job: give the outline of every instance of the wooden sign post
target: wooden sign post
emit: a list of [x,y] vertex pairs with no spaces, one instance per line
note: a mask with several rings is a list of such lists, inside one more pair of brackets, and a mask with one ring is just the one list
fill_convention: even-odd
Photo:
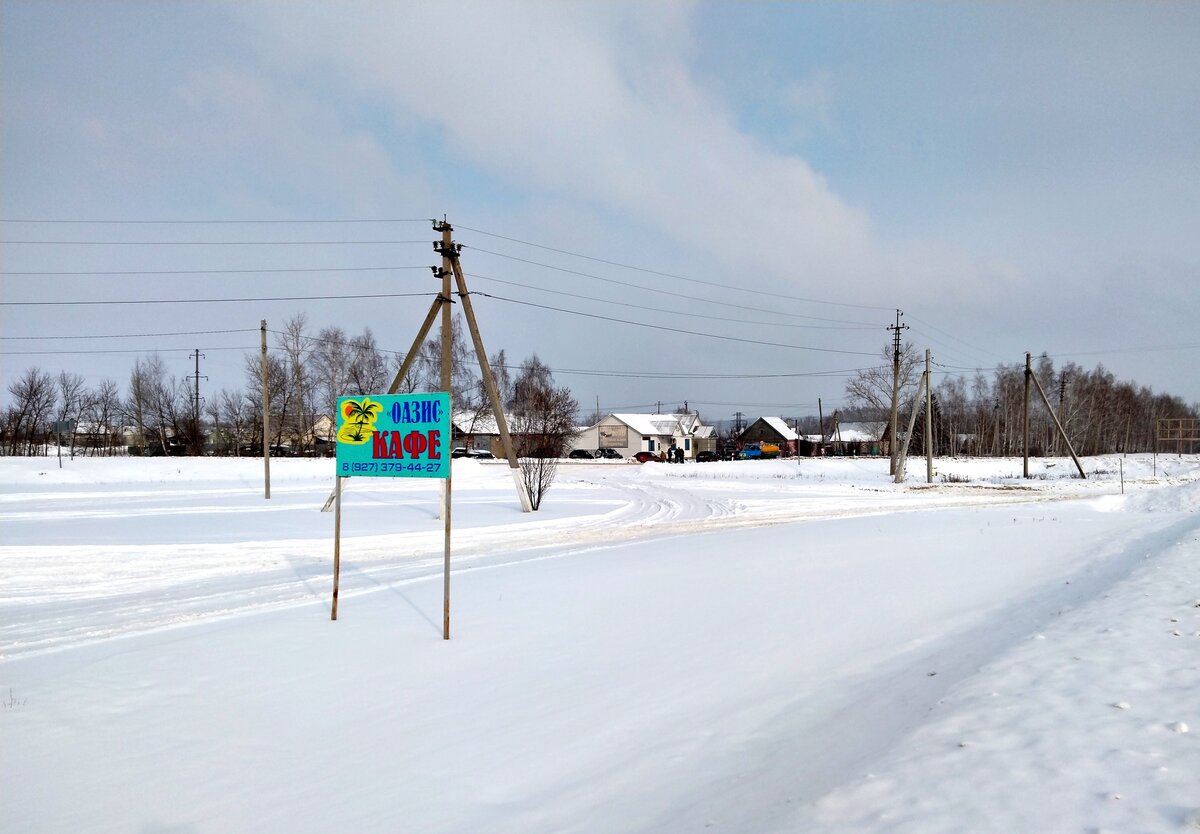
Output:
[[340,565],[341,496],[343,478],[355,476],[441,479],[445,483],[444,532],[445,573],[444,590],[444,639],[449,639],[450,508],[449,504],[451,469],[450,447],[451,437],[450,395],[446,391],[420,394],[343,397],[338,399],[335,504],[334,573],[332,619],[336,620]]

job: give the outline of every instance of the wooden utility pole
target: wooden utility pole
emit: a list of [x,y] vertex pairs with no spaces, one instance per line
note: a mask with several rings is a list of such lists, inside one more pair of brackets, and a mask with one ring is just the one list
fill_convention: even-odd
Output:
[[896,475],[898,458],[897,429],[899,402],[900,375],[901,339],[902,331],[909,328],[906,324],[902,325],[899,320],[903,314],[901,310],[896,309],[896,325],[889,325],[887,329],[893,332],[894,337],[893,356],[893,385],[890,422],[890,474]]
[[[1029,373],[1026,380],[1031,378],[1047,410],[1050,414],[1058,433],[1065,444],[1075,463],[1081,477],[1086,479],[1086,475],[1081,463],[1057,415],[1051,406],[1047,396],[1040,382],[1035,375]],[[1026,467],[1029,465],[1026,458]]]
[[[451,414],[453,414],[452,371],[452,321],[450,297],[453,242],[451,236],[452,230],[448,223],[441,223],[442,237],[442,279],[441,296],[444,300],[441,306],[441,353],[440,384],[443,391],[450,393]],[[451,548],[452,470],[451,474],[442,481],[442,516],[444,524],[444,589],[443,640],[450,640],[450,568]]]
[[260,320],[261,348],[261,364],[263,416],[263,437],[262,441],[263,449],[264,477],[264,499],[270,499],[270,466],[269,445],[270,401],[268,379],[267,335],[267,320]]
[[[433,275],[442,281],[441,291],[432,303],[429,311],[393,379],[386,393],[395,395],[412,367],[434,323],[441,312],[443,332],[443,362],[448,349],[445,340],[451,331],[445,323],[450,316],[451,292],[450,283],[452,276],[457,284],[477,358],[489,397],[504,451],[510,466],[523,512],[533,512],[531,497],[521,475],[495,379],[487,359],[458,255],[460,246],[452,241],[453,226],[444,221],[434,221],[434,231],[442,233],[442,239],[434,244],[436,251],[442,255],[442,267],[432,267]],[[335,499],[332,492],[322,508],[323,512],[331,510]],[[452,379],[444,377],[441,383],[449,393]]]
[[925,370],[924,374],[926,399],[925,406],[925,440],[927,464],[927,483],[933,483],[933,443],[932,420],[933,413],[932,409],[931,372],[931,350],[925,349]]
[[1023,441],[1023,478],[1027,479],[1030,477],[1029,464],[1030,445],[1029,440],[1029,420],[1030,390],[1032,374],[1031,365],[1031,354],[1027,352],[1026,357],[1024,381],[1023,417],[1022,425]]
[[492,405],[492,410],[504,453],[509,463],[510,469],[524,511],[529,512],[533,510],[531,497],[521,473],[498,388],[486,353],[468,289],[459,259],[455,256],[451,258],[453,271],[463,309],[487,394]]
[[913,402],[913,406],[904,441],[899,451],[894,479],[894,483],[903,483],[904,478],[907,454],[910,445],[916,418],[922,407],[922,397],[929,378],[923,372],[916,396]]

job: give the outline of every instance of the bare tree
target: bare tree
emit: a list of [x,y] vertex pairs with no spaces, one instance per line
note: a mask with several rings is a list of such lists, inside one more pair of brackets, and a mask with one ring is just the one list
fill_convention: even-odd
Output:
[[70,456],[74,458],[78,422],[86,405],[85,399],[87,394],[85,380],[80,374],[65,371],[60,371],[56,380],[58,395],[57,422],[70,422],[76,425],[70,435]]
[[514,385],[514,399],[512,403],[512,434],[523,480],[529,493],[533,510],[537,510],[555,478],[559,458],[566,454],[574,438],[576,414],[579,406],[566,387],[556,388],[550,370],[535,355],[526,360]]
[[9,453],[13,455],[33,455],[38,444],[44,437],[48,422],[57,399],[54,383],[50,375],[36,367],[28,368],[18,379],[8,385],[7,390],[15,400],[6,417],[6,432],[9,438]]
[[505,351],[502,347],[491,356],[489,363],[500,399],[500,404],[503,409],[510,403],[513,395],[513,380]]
[[[881,351],[882,364],[860,370],[847,381],[845,391],[848,406],[871,415],[870,419],[887,419],[890,414],[893,385],[893,346],[885,343]],[[900,398],[903,403],[914,395],[918,379],[916,351],[911,344],[905,344],[901,352],[900,371]]]
[[[292,401],[289,376],[284,361],[274,354],[269,354],[267,360],[267,386],[271,411],[270,424],[265,431],[272,436],[270,440],[271,446],[280,444],[286,422],[291,413]],[[245,395],[251,421],[248,427],[255,444],[260,443],[264,434],[264,428],[262,424],[263,386],[261,358],[257,352],[245,355],[244,370],[246,385]]]
[[369,328],[364,328],[363,334],[352,338],[349,343],[350,359],[348,370],[348,378],[349,390],[344,393],[359,395],[363,394],[384,393],[391,378],[387,361],[377,345],[372,332]]
[[[456,410],[470,407],[476,399],[478,377],[473,360],[473,349],[464,337],[460,317],[452,316],[451,337],[451,365],[452,369],[451,392],[452,408]],[[441,350],[441,337],[437,336],[426,340],[420,348],[415,367],[418,389],[429,391],[438,391],[442,389],[440,376]]]
[[284,328],[277,338],[277,346],[281,350],[287,386],[285,409],[281,410],[280,437],[285,431],[302,452],[311,441],[316,400],[313,369],[309,363],[315,340],[307,334],[307,316],[303,313],[298,313],[285,322]]
[[88,393],[86,399],[85,416],[90,425],[93,440],[91,447],[93,454],[113,455],[121,437],[120,427],[117,423],[121,413],[121,401],[118,386],[114,380],[106,378],[92,391]]
[[[345,333],[340,327],[327,327],[320,331],[313,348],[312,359],[314,366],[314,383],[317,390],[321,409],[324,414],[330,416],[335,415],[337,398],[349,393],[348,387],[349,367],[351,363],[351,349]],[[332,440],[333,424],[331,420],[328,439]]]
[[[221,421],[232,436],[233,441],[233,451],[235,456],[240,454],[242,444],[248,440],[248,431],[253,423],[251,405],[245,394],[241,390],[234,391],[227,389],[222,389],[218,398]],[[261,407],[257,413],[261,414]]]

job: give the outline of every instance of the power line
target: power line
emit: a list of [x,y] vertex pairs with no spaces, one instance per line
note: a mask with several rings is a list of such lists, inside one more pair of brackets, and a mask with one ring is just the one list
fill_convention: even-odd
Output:
[[[799,378],[804,377],[834,377],[856,373],[865,369],[856,368],[824,371],[788,373],[754,374],[733,373],[717,374],[673,372],[660,372],[611,371],[587,370],[554,367],[550,370],[555,374],[637,379],[700,380],[725,380]],[[517,370],[521,366],[504,366],[512,370]]]
[[[606,277],[518,258],[513,259],[557,271],[597,280],[607,283],[643,291],[653,292],[681,299],[758,312],[764,312],[761,307],[754,307],[700,298],[695,296],[618,280]],[[826,322],[874,327],[874,323],[868,322],[823,318],[772,310],[766,312],[787,317]],[[504,258],[513,256],[499,255]],[[483,278],[487,276],[475,276]]]
[[1107,350],[1091,351],[1078,351],[1067,353],[1044,354],[1051,358],[1069,358],[1075,356],[1089,356],[1115,354],[1121,354],[1200,349],[1200,342],[1195,343],[1125,348],[1116,348]]
[[[591,274],[539,262],[464,244],[464,248],[483,253],[580,276],[609,281],[613,283],[624,283]],[[871,310],[889,310],[892,309],[870,305],[851,304],[796,296],[762,290],[755,290],[755,295],[766,296],[805,303],[821,304]],[[661,275],[697,284],[714,287],[725,290],[737,290],[738,288],[715,282],[664,273],[654,273]],[[636,285],[625,284],[643,289],[652,289]],[[639,270],[648,272],[652,270]]]
[[[849,320],[831,319],[773,310],[764,311],[761,306],[756,307],[701,298],[683,293],[674,292],[589,274],[550,266],[549,268],[574,274],[629,288],[658,293],[672,297],[729,308],[759,312],[766,312],[783,317],[857,326],[867,329],[877,327],[874,323]],[[472,277],[531,288],[525,285],[504,281],[475,273],[466,273]],[[551,293],[558,291],[544,290]]]
[[[1065,353],[1043,353],[1037,355],[1049,358],[1068,359],[1080,356],[1098,356],[1172,351],[1181,350],[1195,350],[1200,349],[1200,342],[1165,345],[1121,348],[1093,351],[1080,351]],[[993,369],[980,366],[969,366],[951,365],[935,362],[934,364],[947,370],[974,371],[980,372]],[[1015,360],[1010,363],[1001,362],[997,364],[1018,367],[1021,363]]]
[[119,246],[130,245],[142,246],[163,245],[180,246],[193,245],[224,246],[277,245],[281,246],[294,245],[372,245],[395,244],[430,244],[430,239],[419,240],[304,240],[262,241],[128,241],[106,240],[0,240],[0,244],[9,245],[19,244],[38,245],[107,245]]
[[0,337],[2,341],[19,340],[23,341],[32,340],[50,340],[59,341],[64,340],[97,339],[142,338],[224,334],[258,332],[250,328],[237,329],[192,331],[130,334],[101,334],[17,337],[10,336]]
[[167,304],[218,303],[236,303],[282,301],[338,300],[419,297],[435,297],[437,293],[399,293],[293,296],[183,299],[159,299],[67,301],[0,301],[0,306],[57,306],[80,305]]
[[[320,344],[329,344],[356,349],[364,349],[368,346],[356,344],[352,340],[348,341],[343,340],[322,338],[318,336],[310,336],[301,334],[299,337],[309,342],[314,342]],[[370,348],[380,353],[385,353],[394,355],[398,357],[404,357],[405,352],[383,348],[376,346]],[[269,329],[265,332],[280,336],[288,336],[293,335],[283,331]]]
[[634,309],[657,313],[675,315],[734,323],[808,329],[849,330],[873,329],[874,325],[854,325],[836,326],[795,324],[739,319],[679,311],[652,307],[594,297],[560,290],[549,289],[472,273],[468,273],[471,277],[531,290]]
[[[456,228],[540,249],[622,268],[659,276],[726,289],[734,289],[726,285],[666,272],[587,255],[473,228],[459,225]],[[817,303],[863,309],[884,310],[889,308],[868,305],[846,304],[824,300],[808,299],[787,295],[758,291],[758,294],[767,295],[810,303]],[[501,257],[514,257],[492,252],[488,252]],[[478,248],[477,251],[487,251]]]
[[121,270],[99,271],[0,271],[0,275],[17,276],[105,276],[128,275],[179,275],[224,274],[291,273],[365,272],[369,271],[422,270],[430,269],[427,265],[415,266],[334,267],[318,268],[275,268],[253,269],[214,269],[192,270]]
[[848,355],[875,356],[871,353],[795,345],[712,334],[627,320],[517,300],[485,293],[476,292],[472,294],[505,302],[547,310],[657,330],[735,342],[810,351]]
[[353,224],[419,222],[437,222],[432,218],[339,219],[210,219],[188,220],[140,219],[60,219],[0,218],[2,223],[86,224],[107,225],[185,225],[250,224]]
[[[919,324],[923,327],[937,332],[967,347],[981,355],[986,355],[995,356],[996,354],[967,342],[917,317],[910,314],[909,319]],[[954,351],[958,351],[962,348],[956,348],[943,342],[938,343]],[[934,339],[935,342],[939,340]]]
[[[136,350],[132,349],[72,350],[15,351],[0,351],[0,355],[7,356],[36,355],[79,355],[114,354],[139,355],[149,353],[163,353],[186,352],[190,354],[193,348],[180,347],[182,348],[159,348]],[[203,350],[222,351],[240,350],[244,351],[257,350],[255,346],[248,347],[203,347]]]

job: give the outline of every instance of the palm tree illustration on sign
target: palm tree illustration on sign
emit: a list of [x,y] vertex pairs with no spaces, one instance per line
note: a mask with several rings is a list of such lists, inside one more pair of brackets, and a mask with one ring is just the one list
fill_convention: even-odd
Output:
[[337,434],[337,441],[353,444],[364,444],[370,440],[374,429],[374,424],[382,408],[381,404],[365,397],[361,400],[347,400],[342,404],[341,415],[344,421]]

